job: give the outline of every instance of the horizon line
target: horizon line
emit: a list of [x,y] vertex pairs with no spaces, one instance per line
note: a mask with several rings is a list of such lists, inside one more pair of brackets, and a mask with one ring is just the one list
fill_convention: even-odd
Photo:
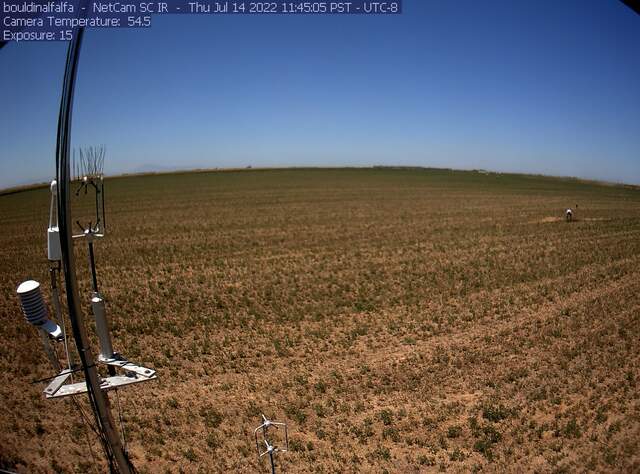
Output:
[[[584,178],[564,175],[551,175],[540,173],[529,173],[498,171],[482,168],[456,168],[410,165],[389,165],[337,166],[292,166],[254,167],[250,165],[244,167],[180,168],[168,170],[129,172],[103,176],[106,178],[111,179],[146,176],[179,174],[224,172],[238,172],[292,170],[346,170],[353,169],[362,170],[373,169],[439,171],[466,172],[489,174],[505,175],[575,181],[586,184],[592,184],[604,186],[622,187],[640,190],[640,184],[627,183],[623,182]],[[0,189],[0,197],[50,186],[51,181],[39,181]]]

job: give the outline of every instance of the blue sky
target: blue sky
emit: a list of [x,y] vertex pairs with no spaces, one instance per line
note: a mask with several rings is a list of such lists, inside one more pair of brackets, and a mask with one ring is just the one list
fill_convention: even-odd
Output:
[[[612,0],[558,2],[405,0],[402,16],[208,16],[174,15],[154,18],[152,28],[141,30],[87,30],[82,50],[74,108],[72,141],[74,145],[107,144],[107,174],[168,168],[269,166],[412,165],[567,175],[640,184],[640,17],[620,2]],[[13,43],[0,50],[2,109],[0,116],[0,188],[49,179],[54,175],[55,136],[66,43]]]

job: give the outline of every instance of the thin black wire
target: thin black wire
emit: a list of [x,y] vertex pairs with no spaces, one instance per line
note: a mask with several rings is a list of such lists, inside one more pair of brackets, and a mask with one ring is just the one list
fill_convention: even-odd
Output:
[[122,411],[120,401],[119,392],[117,389],[115,390],[117,403],[118,413],[121,429],[125,452],[128,452],[128,446],[124,422],[122,414]]
[[[71,400],[72,404],[76,407],[80,414],[82,420],[84,424],[90,428],[96,436],[100,437],[101,433],[97,429],[90,421],[86,415],[81,405],[75,397],[71,396]],[[86,437],[88,446],[95,464],[96,462],[95,457],[93,453],[92,446],[89,442],[88,434],[85,430],[85,437]],[[54,346],[54,352],[58,365],[58,366],[62,367],[59,356],[57,346]],[[57,377],[57,376],[47,378],[36,381],[31,382],[36,383],[45,381],[50,380]],[[78,368],[69,372],[70,373],[76,372],[84,369]],[[66,352],[67,356],[68,358],[68,352]],[[64,319],[63,315],[60,316]]]
[[105,187],[104,180],[105,179],[101,178],[100,194],[101,194],[102,213],[103,231],[107,230],[106,229],[106,222],[105,203],[105,196],[104,191]]
[[[93,424],[92,424],[81,405],[76,398],[72,396],[70,400],[79,412],[81,420],[85,427],[84,433],[86,442],[93,461],[93,465],[95,472],[99,472],[97,468],[97,461],[93,449],[93,443],[91,443],[88,430],[86,428],[88,427],[99,439],[102,435]],[[54,345],[54,352],[59,366],[61,366],[60,358],[57,349]],[[74,372],[82,369],[75,369]]]
[[86,429],[87,425],[99,438],[100,434],[95,428],[89,421],[81,406],[77,400],[73,396],[71,399],[74,404],[78,410],[80,414],[81,419],[84,423],[85,427],[84,433],[86,442],[93,461],[94,471],[99,472],[97,467],[98,463],[93,450],[93,445],[90,440],[88,430]]
[[81,417],[85,423],[89,426],[96,436],[100,437],[102,435],[101,434],[97,429],[90,421],[84,410],[79,402],[73,396],[71,399],[76,407],[80,413]]
[[[70,163],[69,162],[71,116],[74,90],[80,50],[85,29],[81,27],[76,30],[68,48],[58,125],[56,147],[56,174],[57,180],[60,185],[58,196],[58,208],[61,243],[64,250],[63,258],[68,309],[76,342],[83,340],[82,328],[76,319],[70,316],[77,316],[76,312],[80,312],[77,293],[70,226],[70,218],[67,214],[68,208]],[[100,437],[112,474],[119,471],[111,445],[105,434],[107,420],[103,420],[98,408],[97,399],[97,393],[89,382],[87,388],[87,393],[96,421],[96,425],[102,436]],[[78,354],[85,371],[85,377],[88,381],[94,374],[87,368],[88,364],[86,354],[80,341],[78,349]],[[131,470],[136,471],[125,453],[125,457]]]
[[[57,374],[52,376],[32,381],[31,384],[37,384],[48,381],[52,380],[58,377],[61,374]],[[82,367],[78,367],[69,372],[69,373],[73,373],[77,372],[82,371],[85,369]],[[97,364],[92,364],[87,366],[87,368],[97,367]]]
[[[64,246],[69,244],[65,242],[68,233],[67,224],[65,194],[67,193],[65,180],[69,180],[69,143],[73,95],[79,55],[84,29],[80,27],[75,33],[75,35],[68,48],[58,124],[56,147],[56,177],[59,184],[58,201],[59,225],[61,229],[61,239]],[[114,468],[113,454],[110,446],[104,435],[104,427],[98,414],[96,402],[92,387],[89,383],[87,394],[95,416],[97,425],[101,434],[100,438],[102,442],[103,449],[108,460],[111,472],[117,472]],[[65,261],[65,276],[66,284],[70,285],[68,273],[74,271],[68,267],[70,261]],[[83,352],[78,350],[82,365],[87,366]],[[80,336],[72,320],[72,328],[77,341]],[[74,298],[73,290],[67,289],[67,298]],[[85,375],[88,380],[88,373],[85,368]],[[69,311],[72,311],[71,304],[69,304]],[[60,162],[65,164],[63,170]]]

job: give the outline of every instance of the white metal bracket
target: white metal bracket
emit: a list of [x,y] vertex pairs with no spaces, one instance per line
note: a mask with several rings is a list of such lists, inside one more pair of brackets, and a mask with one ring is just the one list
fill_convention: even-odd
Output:
[[[100,389],[105,391],[133,384],[157,379],[155,370],[134,364],[123,358],[116,359],[100,359],[98,362],[111,366],[118,367],[125,371],[125,375],[116,375],[103,378]],[[69,384],[64,384],[72,373],[69,369],[65,369],[57,376],[53,380],[44,390],[45,397],[48,399],[75,395],[87,392],[87,385],[85,381]]]

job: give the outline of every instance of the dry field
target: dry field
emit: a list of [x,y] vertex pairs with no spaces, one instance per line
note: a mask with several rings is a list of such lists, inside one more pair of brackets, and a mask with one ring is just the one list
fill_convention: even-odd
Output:
[[[428,472],[432,471],[537,472],[640,472],[640,189],[550,178],[427,170],[340,170],[253,170],[118,178],[107,181],[108,237],[97,244],[98,272],[113,328],[114,346],[132,360],[157,368],[160,380],[119,391],[130,450],[139,472],[259,472],[252,436],[261,412],[290,424],[291,452],[280,456],[282,472]],[[41,385],[31,381],[52,375],[35,330],[22,321],[15,293],[17,284],[28,277],[47,283],[45,227],[48,216],[48,190],[41,189],[0,196],[0,411],[0,466],[21,472],[96,472],[90,450],[101,460],[100,447],[69,400],[44,401]],[[85,247],[77,246],[80,279],[88,316],[89,283]],[[575,223],[561,220],[563,208],[578,203]]]

